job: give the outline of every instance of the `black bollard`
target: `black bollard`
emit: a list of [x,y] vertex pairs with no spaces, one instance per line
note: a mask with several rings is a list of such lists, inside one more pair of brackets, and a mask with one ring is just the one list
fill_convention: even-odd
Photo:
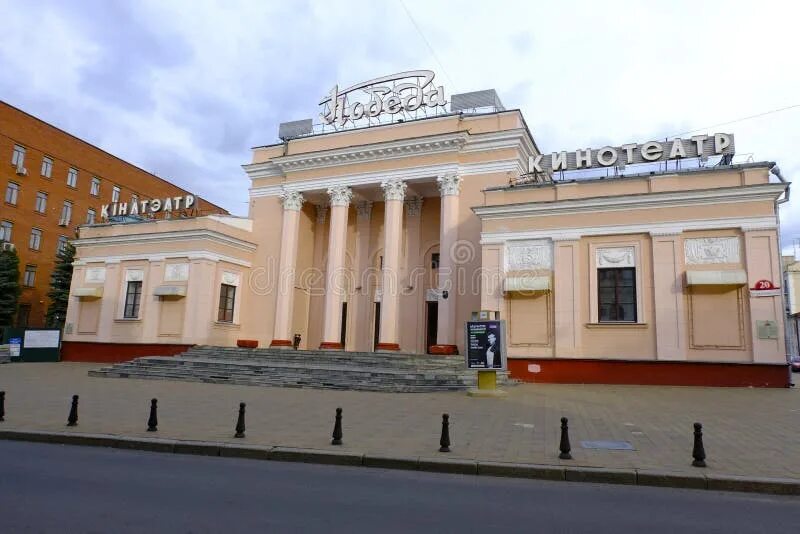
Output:
[[78,418],[78,403],[79,395],[73,395],[71,405],[70,411],[68,417],[68,421],[67,426],[77,426]]
[[439,452],[450,452],[449,420],[449,415],[445,413],[442,416],[442,426]]
[[151,401],[150,413],[147,425],[148,425],[147,431],[152,432],[157,431],[158,422],[157,415],[157,399],[153,398]]
[[343,435],[342,428],[342,408],[338,407],[336,410],[335,423],[332,435],[331,445],[342,445],[342,439]]
[[698,422],[694,422],[694,443],[692,455],[693,455],[693,459],[692,466],[697,467],[706,467],[706,454],[704,449],[702,429],[702,424]]
[[0,422],[4,421],[5,410],[4,406],[5,400],[5,393],[4,391],[0,391]]
[[245,408],[246,404],[244,402],[240,402],[239,409],[238,417],[235,430],[236,432],[234,437],[239,438],[245,438]]
[[560,443],[559,447],[560,451],[559,458],[562,459],[572,459],[570,452],[571,448],[568,431],[568,419],[565,417],[561,417],[561,432]]

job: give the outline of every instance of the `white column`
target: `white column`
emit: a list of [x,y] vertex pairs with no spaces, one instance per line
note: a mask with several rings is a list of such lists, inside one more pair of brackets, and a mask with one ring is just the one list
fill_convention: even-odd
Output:
[[454,260],[451,253],[458,239],[458,224],[459,198],[461,178],[457,175],[451,174],[438,177],[437,182],[441,196],[440,247],[439,280],[440,295],[438,305],[437,344],[430,351],[436,354],[457,354],[456,335],[456,307],[456,294],[454,266]]
[[400,280],[400,262],[402,239],[403,211],[406,184],[400,180],[390,180],[382,182],[381,186],[384,192],[385,207],[384,216],[384,258],[382,274],[382,285],[379,342],[376,350],[391,350],[395,351],[400,349],[398,331]]
[[420,257],[421,251],[421,213],[423,198],[416,197],[405,201],[406,209],[406,267],[403,285],[412,288],[401,297],[399,323],[405,326],[399,330],[401,350],[411,350],[417,353],[423,353],[427,351],[425,336],[425,321],[426,317],[424,305],[424,272]]
[[367,273],[370,266],[369,250],[370,242],[372,202],[364,201],[356,204],[357,216],[357,235],[355,259],[356,273],[355,285],[357,292],[354,296],[354,308],[353,312],[355,333],[353,337],[355,351],[371,351],[371,326],[369,322],[369,313],[371,305],[369,290],[369,277]]
[[292,326],[296,262],[298,243],[299,215],[304,199],[301,193],[296,191],[284,191],[281,196],[283,208],[280,256],[277,277],[277,293],[273,337],[270,347],[292,347]]
[[346,276],[344,271],[345,266],[346,239],[349,205],[352,198],[352,190],[345,186],[336,186],[327,190],[330,197],[330,229],[326,278],[323,336],[320,348],[325,349],[344,349],[340,341],[341,319],[341,311],[345,287]]

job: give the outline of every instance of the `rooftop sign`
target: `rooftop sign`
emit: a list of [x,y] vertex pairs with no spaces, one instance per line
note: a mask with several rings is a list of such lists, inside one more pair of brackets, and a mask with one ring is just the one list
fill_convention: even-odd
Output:
[[359,83],[340,91],[337,84],[332,88],[330,94],[320,101],[319,105],[323,107],[320,117],[325,124],[341,127],[361,119],[373,119],[385,114],[392,115],[403,113],[409,114],[422,110],[442,108],[447,104],[442,86],[435,86],[433,82],[435,74],[429,70],[414,70],[386,76]]
[[177,211],[183,209],[189,209],[195,204],[195,196],[188,194],[183,196],[167,197],[162,200],[157,198],[153,199],[139,200],[133,199],[129,202],[121,202],[109,204],[103,204],[101,207],[101,220],[108,220],[110,216],[114,217],[119,216],[146,216],[148,213],[153,214],[160,212],[168,212]]
[[529,156],[528,173],[545,173],[602,167],[623,167],[628,164],[647,163],[697,157],[704,159],[714,155],[733,155],[735,151],[733,134],[718,133],[713,135],[699,135],[684,139],[675,139],[671,141],[651,141],[641,144],[632,143],[614,147],[608,146],[598,149],[579,149],[573,152],[555,152],[549,155]]

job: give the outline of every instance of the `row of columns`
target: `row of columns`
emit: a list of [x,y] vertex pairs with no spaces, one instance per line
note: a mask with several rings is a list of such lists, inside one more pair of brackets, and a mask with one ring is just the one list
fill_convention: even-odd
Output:
[[[403,210],[407,184],[398,178],[381,182],[385,204],[384,239],[379,338],[376,350],[400,351],[400,340],[398,327],[400,295],[400,272],[402,257]],[[353,196],[352,190],[346,186],[335,186],[326,190],[330,200],[330,217],[322,340],[320,348],[338,350],[344,349],[340,340],[342,303],[345,296],[347,279],[345,261],[349,206]],[[441,195],[440,250],[439,278],[440,296],[438,310],[437,345],[433,347],[433,352],[443,354],[455,354],[455,295],[451,295],[453,286],[451,252],[456,244],[458,230],[460,178],[456,175],[446,175],[436,178]],[[303,193],[296,191],[285,191],[281,196],[283,207],[283,220],[279,265],[280,271],[272,347],[291,347],[294,291],[300,210],[304,201]],[[368,267],[366,253],[368,242],[359,244],[356,268],[362,271]],[[363,216],[359,208],[359,236],[369,223],[369,214]],[[363,310],[359,310],[359,325],[366,317]]]

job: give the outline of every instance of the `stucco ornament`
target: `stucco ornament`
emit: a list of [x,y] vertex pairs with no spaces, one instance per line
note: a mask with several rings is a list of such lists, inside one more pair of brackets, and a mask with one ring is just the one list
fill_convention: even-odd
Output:
[[692,265],[734,263],[740,263],[740,245],[738,237],[715,237],[711,238],[701,238],[685,239],[684,244],[686,263]]
[[167,264],[165,268],[164,281],[187,281],[189,276],[189,263],[179,263],[177,264]]
[[349,206],[351,200],[353,195],[352,190],[346,186],[335,186],[328,189],[327,192],[330,198],[330,202],[331,206]]
[[106,271],[105,267],[91,267],[86,269],[85,276],[85,282],[90,283],[104,283],[106,276]]
[[461,178],[455,174],[448,174],[437,177],[437,184],[439,188],[441,196],[451,195],[455,196],[459,195],[460,190]]
[[284,209],[289,210],[299,211],[301,208],[304,201],[304,197],[299,191],[295,191],[283,190],[279,196],[283,205]]
[[615,247],[613,248],[598,248],[596,251],[596,267],[601,268],[612,268],[635,267],[635,251],[634,247]]
[[407,184],[401,180],[397,179],[382,181],[381,186],[384,192],[384,197],[386,201],[403,201],[407,187]]
[[240,281],[240,277],[238,273],[224,271],[222,274],[222,283],[227,285],[238,286]]
[[522,241],[506,243],[506,270],[510,272],[516,271],[550,270],[552,267],[552,247],[550,243],[546,241]]
[[410,217],[419,217],[423,203],[423,197],[415,197],[410,199],[405,202],[407,209],[407,215]]

